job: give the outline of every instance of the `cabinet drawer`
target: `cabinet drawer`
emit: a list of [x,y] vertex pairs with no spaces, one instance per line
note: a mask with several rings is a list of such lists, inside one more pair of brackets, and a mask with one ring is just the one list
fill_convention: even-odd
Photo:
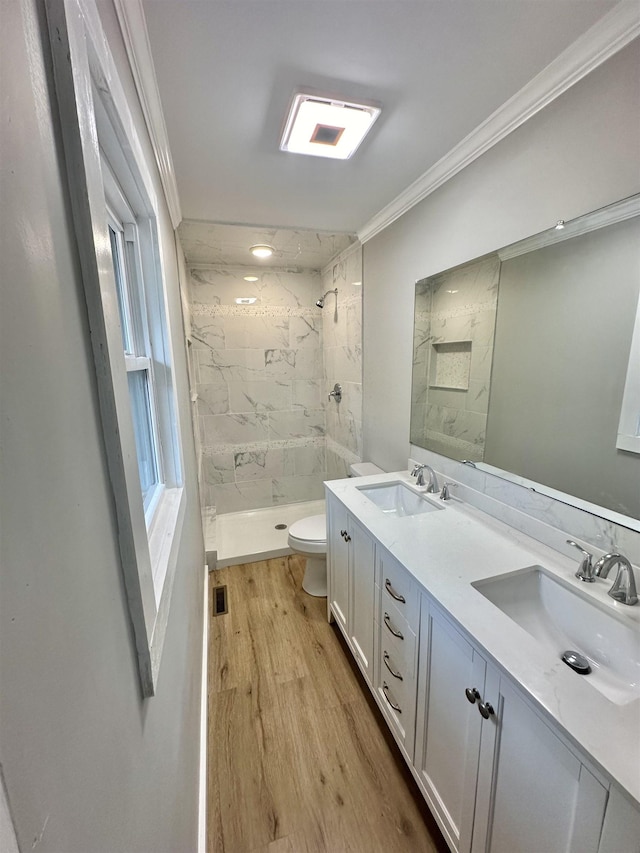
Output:
[[384,550],[379,548],[379,582],[382,594],[381,598],[382,610],[389,609],[390,604],[399,611],[416,634],[418,625],[420,600],[417,585],[403,566]]
[[391,608],[387,610],[381,608],[379,626],[381,670],[383,667],[383,654],[386,650],[403,673],[414,673],[416,661],[416,636],[406,620],[402,619],[397,612]]
[[[376,694],[379,705],[396,739],[405,752],[409,761],[412,757],[415,738],[416,694],[415,636],[406,623],[402,626],[406,632],[406,640],[402,641],[392,636],[383,625],[376,625],[378,640],[379,657],[376,676]],[[392,638],[390,643],[386,637]]]
[[381,642],[381,652],[379,678],[379,683],[382,687],[386,683],[389,689],[387,698],[395,697],[397,703],[405,715],[411,706],[415,705],[416,697],[415,679],[413,671],[405,666],[396,656],[393,649],[389,649]]

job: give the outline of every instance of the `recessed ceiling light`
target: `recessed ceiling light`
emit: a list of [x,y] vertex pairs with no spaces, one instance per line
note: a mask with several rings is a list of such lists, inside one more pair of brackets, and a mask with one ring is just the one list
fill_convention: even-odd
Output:
[[558,220],[556,226],[555,225],[555,230],[563,230],[565,227],[565,221],[561,219],[562,220]]
[[269,257],[273,254],[275,250],[271,246],[264,244],[259,244],[251,247],[250,252],[256,257],[264,259]]
[[280,146],[282,151],[339,159],[348,159],[353,155],[381,112],[380,108],[370,105],[346,102],[299,93],[294,97],[286,123]]
[[245,305],[253,304],[257,301],[257,297],[239,297],[235,299],[236,304]]
[[458,292],[457,288],[452,290],[448,290],[446,291],[447,293],[454,294]]
[[250,282],[254,282],[259,281],[258,276],[250,275],[246,275],[248,276],[244,276],[244,281]]
[[354,281],[353,283],[352,281],[352,286],[361,286],[362,284],[362,282],[360,281]]

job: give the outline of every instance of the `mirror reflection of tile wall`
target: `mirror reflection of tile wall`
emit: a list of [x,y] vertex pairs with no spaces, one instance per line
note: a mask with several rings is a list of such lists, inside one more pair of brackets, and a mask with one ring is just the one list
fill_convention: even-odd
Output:
[[497,302],[500,262],[497,256],[492,256],[419,282],[416,286],[414,353],[412,392],[411,442],[422,446],[426,442],[431,449],[446,456],[480,461],[483,457],[486,429]]
[[[204,502],[219,514],[324,498],[323,480],[345,476],[349,462],[356,460],[361,441],[361,287],[345,284],[356,280],[354,270],[361,270],[361,251],[348,251],[323,272],[269,269],[236,269],[201,265],[190,268],[192,333],[199,434],[201,442]],[[339,408],[326,397],[336,381],[342,383],[344,396]],[[334,294],[328,296],[323,310],[314,304],[326,289],[339,287],[337,321]],[[236,297],[256,297],[252,305],[236,305]],[[253,272],[259,280],[247,283],[243,277]]]

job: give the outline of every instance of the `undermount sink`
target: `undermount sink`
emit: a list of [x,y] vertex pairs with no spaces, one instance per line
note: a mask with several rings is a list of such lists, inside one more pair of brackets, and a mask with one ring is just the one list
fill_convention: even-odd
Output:
[[584,678],[612,702],[622,705],[640,697],[640,626],[626,623],[612,610],[616,605],[599,604],[565,581],[551,574],[541,566],[533,566],[520,571],[475,582],[471,585],[527,632],[560,658],[566,650],[576,651],[588,659],[592,672],[578,677]]
[[357,487],[360,492],[386,514],[404,517],[444,509],[427,499],[422,495],[414,491],[401,482],[394,482],[377,485]]

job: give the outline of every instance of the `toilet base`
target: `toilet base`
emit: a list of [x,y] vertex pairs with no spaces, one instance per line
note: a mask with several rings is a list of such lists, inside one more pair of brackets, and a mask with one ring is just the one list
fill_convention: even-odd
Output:
[[327,597],[327,563],[326,558],[310,557],[309,555],[306,559],[306,567],[304,577],[302,583],[302,588],[309,594],[316,597]]

